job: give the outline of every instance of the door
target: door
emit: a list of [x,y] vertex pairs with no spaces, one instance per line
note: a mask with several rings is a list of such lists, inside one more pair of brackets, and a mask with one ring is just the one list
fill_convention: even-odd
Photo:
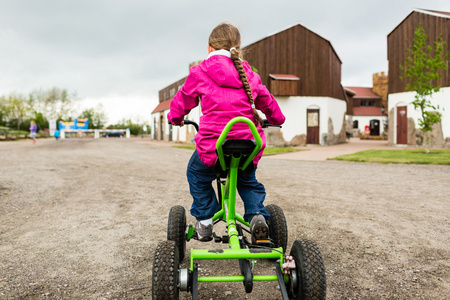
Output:
[[320,124],[319,123],[319,109],[307,109],[307,144],[320,144],[319,135]]
[[160,141],[164,141],[164,117],[162,114],[160,117]]
[[173,126],[172,124],[168,124],[169,138],[169,142],[173,141],[172,140]]
[[154,126],[153,131],[153,137],[154,135],[153,139],[156,140],[157,140],[157,133],[158,135],[157,129],[158,127],[156,118],[154,116],[154,120],[153,122]]
[[380,121],[375,119],[371,120],[370,121],[370,136],[379,136],[380,134]]
[[397,107],[397,144],[407,144],[407,107],[405,106],[401,106]]

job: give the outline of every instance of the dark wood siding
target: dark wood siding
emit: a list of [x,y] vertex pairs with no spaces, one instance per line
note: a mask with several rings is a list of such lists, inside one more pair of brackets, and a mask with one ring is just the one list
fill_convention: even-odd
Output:
[[287,96],[298,95],[298,80],[282,80],[270,79],[270,89],[271,93],[275,96]]
[[353,107],[355,107],[356,106],[354,101],[353,99],[353,95],[349,93],[345,94],[347,95],[347,112],[346,110],[347,115],[353,115]]
[[[450,37],[450,19],[436,16],[414,11],[403,20],[388,36],[388,49],[389,71],[388,88],[390,93],[406,92],[407,81],[406,79],[402,80],[400,79],[402,72],[399,66],[404,65],[406,57],[408,56],[408,49],[413,45],[414,33],[419,23],[422,25],[428,37],[427,44],[432,45],[438,38],[440,34],[447,45],[446,51],[449,51]],[[438,85],[444,87],[450,86],[449,63],[447,60],[447,71],[441,73],[443,76],[435,83]]]
[[159,101],[160,103],[167,100],[172,98],[185,82],[187,77],[184,78],[170,85],[159,91]]
[[244,48],[244,58],[251,65],[258,69],[260,75],[263,83],[270,88],[270,83],[269,74],[290,74],[301,78],[297,83],[297,96],[325,96],[345,100],[345,96],[341,84],[341,62],[329,41],[326,40],[301,25],[296,25],[286,30],[259,41]]

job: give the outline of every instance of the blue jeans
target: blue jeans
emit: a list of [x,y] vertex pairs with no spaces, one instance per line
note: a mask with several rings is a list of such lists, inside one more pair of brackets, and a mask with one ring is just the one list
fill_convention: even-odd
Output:
[[[190,212],[197,220],[205,220],[213,217],[213,215],[221,209],[211,182],[217,178],[214,168],[206,165],[200,160],[197,149],[190,158],[187,169],[187,177],[189,184],[191,194],[193,198],[193,203]],[[253,216],[258,213],[262,215],[268,220],[270,216],[266,210],[263,204],[266,195],[264,186],[256,180],[255,174],[256,169],[248,176],[239,174],[237,184],[238,192],[244,203],[245,211],[244,220],[250,222]]]

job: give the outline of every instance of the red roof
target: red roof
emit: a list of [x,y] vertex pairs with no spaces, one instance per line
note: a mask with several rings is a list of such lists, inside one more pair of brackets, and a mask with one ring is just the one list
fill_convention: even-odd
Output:
[[354,94],[353,98],[369,98],[380,99],[381,97],[373,92],[371,87],[346,87],[344,88]]
[[381,108],[379,107],[371,107],[364,106],[360,107],[353,107],[353,115],[356,116],[382,116]]
[[156,108],[151,112],[154,113],[166,110],[170,108],[170,104],[173,98],[170,99],[159,103]]
[[293,75],[287,74],[269,74],[270,77],[277,80],[299,80],[299,77]]

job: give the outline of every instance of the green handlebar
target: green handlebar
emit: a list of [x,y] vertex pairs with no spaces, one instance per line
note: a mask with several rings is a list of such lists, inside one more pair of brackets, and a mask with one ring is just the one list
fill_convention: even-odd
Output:
[[262,140],[256,127],[254,123],[249,119],[245,117],[235,117],[228,122],[217,141],[216,146],[218,156],[221,167],[224,172],[226,169],[225,160],[223,152],[222,146],[229,132],[233,126],[237,123],[246,123],[251,131],[256,143],[256,147],[244,163],[240,169],[243,170],[248,166],[253,159],[260,151],[262,147]]

